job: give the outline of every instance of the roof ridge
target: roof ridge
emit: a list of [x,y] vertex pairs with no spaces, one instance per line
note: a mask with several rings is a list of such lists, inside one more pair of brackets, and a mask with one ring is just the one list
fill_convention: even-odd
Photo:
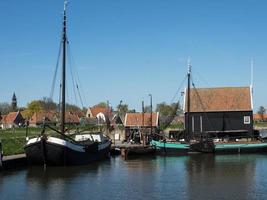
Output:
[[199,88],[190,88],[194,90],[194,89],[198,89],[196,90],[201,89],[233,89],[236,88],[234,89],[241,88],[239,89],[244,88],[250,88],[250,86],[236,86],[238,87],[231,86],[227,86],[223,87],[224,86],[220,87],[209,87],[211,88],[206,87],[206,88],[205,87],[201,88],[203,87]]

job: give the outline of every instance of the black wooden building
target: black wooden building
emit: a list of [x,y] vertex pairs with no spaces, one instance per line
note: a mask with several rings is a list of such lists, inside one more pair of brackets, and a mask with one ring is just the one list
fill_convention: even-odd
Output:
[[[185,129],[188,130],[191,137],[203,135],[209,135],[215,137],[227,137],[231,138],[245,137],[249,137],[253,136],[253,102],[251,88],[249,87],[225,87],[221,88],[195,88],[190,90],[190,96],[189,111],[188,113],[187,106],[187,93],[186,91],[185,98],[184,108],[185,112]],[[189,120],[187,118],[189,113]]]

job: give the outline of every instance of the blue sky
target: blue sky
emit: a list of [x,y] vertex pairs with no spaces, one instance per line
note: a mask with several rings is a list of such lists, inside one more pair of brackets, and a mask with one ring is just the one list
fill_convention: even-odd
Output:
[[[222,1],[206,0],[199,1],[195,0],[78,0],[71,0],[68,7],[68,34],[74,66],[79,76],[85,106],[91,106],[101,101],[109,100],[114,107],[122,100],[132,108],[140,110],[142,100],[149,104],[149,92],[153,95],[154,105],[164,101],[169,103],[177,90],[187,71],[186,63],[189,55],[191,59],[193,75],[196,87],[250,86],[250,59],[254,58],[254,105],[256,110],[261,105],[267,107],[267,94],[266,90],[267,62],[267,2],[263,0],[226,0]],[[0,66],[1,70],[0,89],[1,93],[0,102],[10,102],[14,90],[17,95],[19,106],[24,106],[31,100],[49,96],[53,73],[56,65],[61,29],[63,0],[28,0],[24,1],[18,0],[0,1]],[[74,102],[74,98],[69,95],[70,102]],[[56,93],[54,100],[59,101]],[[175,100],[180,99],[178,94]]]

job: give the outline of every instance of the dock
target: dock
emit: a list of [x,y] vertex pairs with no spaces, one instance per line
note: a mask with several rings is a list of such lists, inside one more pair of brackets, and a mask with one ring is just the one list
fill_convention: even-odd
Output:
[[112,145],[111,150],[111,152],[114,152],[113,156],[114,155],[118,155],[115,149],[120,149],[120,153],[122,157],[124,157],[125,160],[127,160],[129,156],[138,156],[151,155],[155,153],[155,149],[149,145],[137,144],[121,144],[117,145]]
[[[114,143],[111,147],[111,154],[114,155],[119,155],[119,154],[126,159],[128,159],[128,156],[133,155],[139,156],[142,155],[149,155],[154,154],[155,150],[155,149],[148,145],[138,144],[130,144],[124,143],[126,144],[120,144],[114,145]],[[15,169],[21,167],[27,166],[27,161],[26,154],[17,154],[19,155],[15,155],[5,156],[3,158],[1,163],[0,161],[0,171],[3,170]]]
[[4,156],[2,160],[2,166],[0,166],[0,170],[2,169],[6,170],[4,169],[14,169],[20,167],[25,166],[27,165],[27,161],[26,156],[25,154],[17,154],[19,155]]

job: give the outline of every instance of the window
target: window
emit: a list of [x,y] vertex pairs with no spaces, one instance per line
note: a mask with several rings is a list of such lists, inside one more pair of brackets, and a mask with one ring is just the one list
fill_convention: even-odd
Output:
[[250,116],[244,116],[244,124],[250,124]]

